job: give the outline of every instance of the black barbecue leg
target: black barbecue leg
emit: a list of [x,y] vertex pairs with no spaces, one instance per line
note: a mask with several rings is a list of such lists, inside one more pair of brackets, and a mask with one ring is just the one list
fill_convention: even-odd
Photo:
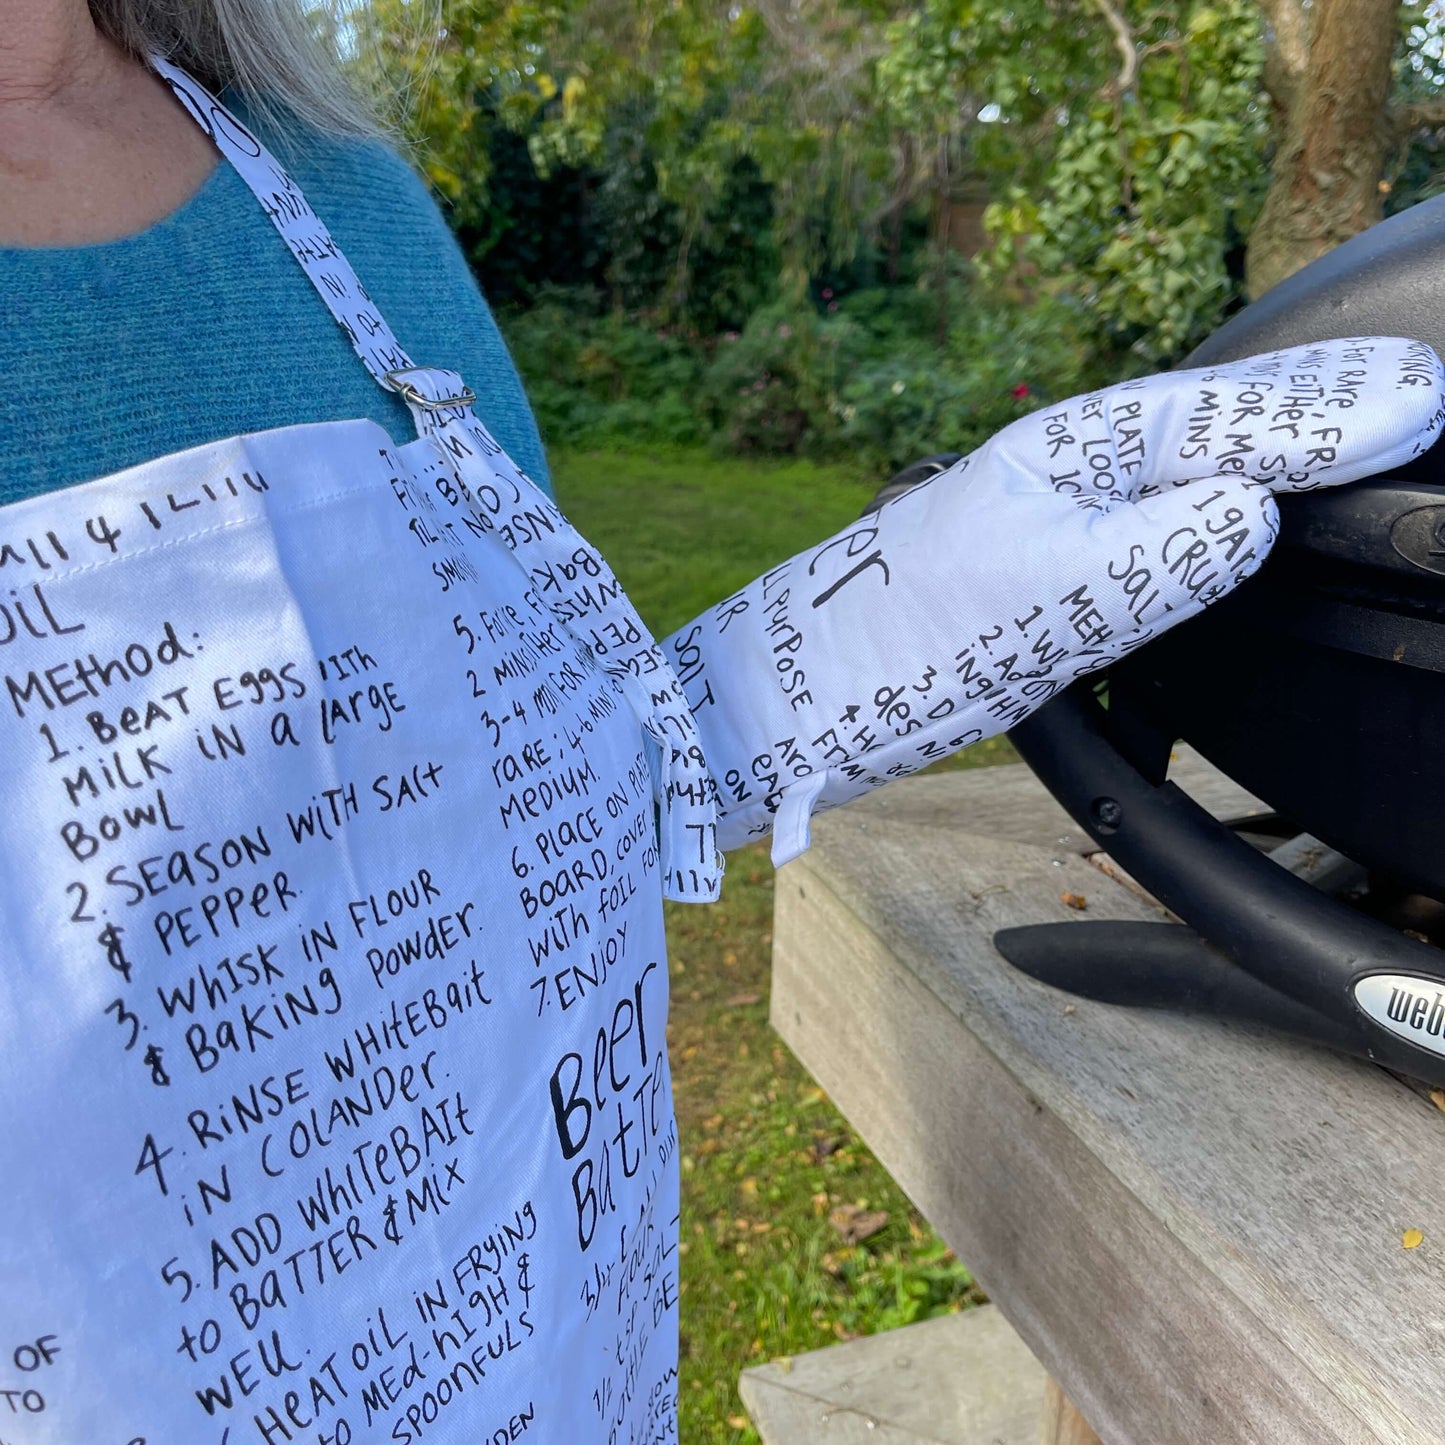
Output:
[[1007,962],[1042,982],[1080,996],[1115,1005],[1177,1009],[1245,1020],[1363,1057],[1359,1033],[1273,989],[1210,946],[1195,931],[1178,924],[1117,921],[1082,921],[1075,923],[1051,923],[1005,929],[995,934],[994,943]]

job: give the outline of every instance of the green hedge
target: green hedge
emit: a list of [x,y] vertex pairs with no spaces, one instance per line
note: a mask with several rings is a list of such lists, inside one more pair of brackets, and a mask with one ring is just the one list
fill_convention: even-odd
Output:
[[547,289],[532,307],[500,318],[548,444],[608,448],[707,443],[726,453],[850,458],[875,471],[897,467],[932,451],[968,451],[1011,420],[1037,407],[1119,377],[1121,358],[1104,348],[1084,311],[1070,302],[1044,295],[1013,302],[987,299],[962,276],[950,289],[947,337],[937,341],[937,296],[912,287],[876,288],[837,298],[827,289],[799,304],[773,303],[756,310],[742,330],[699,339],[651,322],[648,316],[609,312],[598,293],[585,288]]

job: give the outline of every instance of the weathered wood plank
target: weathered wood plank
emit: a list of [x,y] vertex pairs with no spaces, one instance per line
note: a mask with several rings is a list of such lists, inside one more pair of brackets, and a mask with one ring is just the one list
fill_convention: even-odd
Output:
[[1055,1381],[1050,1378],[1045,1382],[1043,1418],[1038,1445],[1102,1445],[1102,1443]]
[[[814,850],[779,874],[773,1022],[1004,1310],[1036,1355],[1110,1445],[1157,1445],[1161,1442],[1438,1445],[1445,1435],[1445,1118],[1384,1072],[1234,1024],[1120,1009],[1068,998],[1007,968],[990,943],[997,927],[1078,916],[1058,900],[1064,890],[1086,894],[1089,917],[1158,918],[1149,905],[1083,861],[1088,843],[1022,768],[912,780],[816,822]],[[1235,811],[1228,785],[1204,787],[1212,807]],[[1421,1249],[1399,1248],[1404,1227],[1425,1231]]]
[[1043,1409],[1044,1371],[994,1306],[985,1306],[743,1371],[739,1391],[765,1445],[1038,1445]]

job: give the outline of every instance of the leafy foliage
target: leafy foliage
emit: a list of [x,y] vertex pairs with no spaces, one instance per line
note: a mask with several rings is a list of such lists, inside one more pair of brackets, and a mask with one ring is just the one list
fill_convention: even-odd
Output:
[[553,289],[529,310],[503,315],[502,322],[546,439],[593,447],[711,442],[724,453],[848,458],[880,479],[919,456],[942,450],[969,450],[1021,414],[1119,375],[1128,360],[1098,346],[1092,321],[1082,306],[1044,293],[1026,305],[983,299],[964,273],[950,279],[951,307],[957,319],[941,349],[933,335],[933,299],[921,286],[865,289],[822,305],[774,303],[757,310],[742,331],[726,333],[703,349],[668,331],[600,309],[596,292]]
[[[911,208],[940,218],[960,177],[985,177],[1004,199],[992,218],[1001,237],[998,264],[1025,265],[1087,302],[1107,338],[1132,344],[1152,360],[1177,354],[1215,323],[1237,293],[1227,260],[1258,204],[1266,113],[1258,87],[1264,48],[1252,0],[1130,0],[1119,14],[1131,40],[1126,76],[1109,6],[1075,6],[1056,0],[815,0],[807,6],[769,0],[724,7],[702,0],[647,7],[632,0],[439,0],[441,27],[417,37],[415,0],[375,0],[362,11],[360,53],[407,82],[428,171],[485,279],[500,298],[525,302],[537,284],[562,279],[600,284],[615,307],[652,310],[701,334],[743,329],[750,314],[776,297],[795,307],[824,273],[853,284],[876,272],[881,246]],[[948,269],[940,255],[916,265],[943,295]]]
[[[1155,362],[1179,355],[1216,323],[1237,293],[1228,253],[1248,229],[1261,196],[1266,114],[1261,87],[1264,51],[1259,14],[1249,0],[1196,0],[1182,5],[1138,3],[1058,12],[1048,0],[1001,9],[977,0],[930,0],[898,31],[905,42],[884,66],[897,102],[918,125],[958,94],[987,96],[999,112],[995,125],[974,127],[977,166],[1011,178],[1006,199],[989,217],[1000,242],[993,261],[1004,273],[1020,264],[1086,303],[1105,333]],[[1112,12],[1120,32],[1102,22]]]
[[[1293,6],[1307,35],[1309,0],[742,0],[727,7],[705,0],[363,0],[352,10],[357,67],[404,87],[420,155],[490,296],[510,310],[509,335],[551,435],[689,441],[710,438],[743,451],[837,453],[853,448],[887,463],[976,439],[1035,400],[1113,373],[1176,361],[1243,300],[1243,248],[1261,206],[1279,97],[1265,88],[1280,13]],[[1430,0],[1402,0],[1396,109],[1439,105],[1444,45]],[[947,241],[951,213],[964,185],[988,189],[991,241],[977,278],[963,279]],[[1441,188],[1432,123],[1416,118],[1392,160],[1390,207]]]
[[644,440],[668,445],[705,441],[711,432],[695,401],[704,363],[696,351],[666,331],[603,308],[597,292],[581,288],[541,290],[530,309],[501,316],[506,337],[518,361],[545,442],[602,446]]
[[731,451],[792,453],[824,450],[834,434],[841,345],[846,333],[840,325],[825,325],[811,307],[777,304],[757,310],[737,339],[725,338],[706,373],[704,395],[712,421]]
[[[1093,321],[1083,307],[1069,299],[1042,292],[1026,304],[1004,304],[970,295],[965,282],[955,282],[954,323],[943,349],[917,331],[910,337],[888,324],[851,349],[856,359],[838,397],[842,447],[890,471],[940,449],[967,453],[1005,425],[1041,405],[1064,398],[1119,376],[1126,360],[1097,345]],[[889,293],[863,293],[845,306],[845,314],[865,319]]]

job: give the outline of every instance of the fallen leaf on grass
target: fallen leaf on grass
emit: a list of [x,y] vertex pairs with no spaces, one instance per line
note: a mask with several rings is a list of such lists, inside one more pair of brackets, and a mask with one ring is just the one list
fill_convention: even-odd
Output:
[[1423,1242],[1424,1236],[1422,1231],[1417,1228],[1410,1228],[1403,1231],[1401,1242],[1403,1249],[1412,1250],[1416,1248]]
[[779,1356],[772,1362],[783,1374],[790,1374],[793,1368],[793,1358],[790,1356]]
[[1087,908],[1087,901],[1084,895],[1074,892],[1066,891],[1060,894],[1060,901],[1070,908],[1081,912]]
[[736,1430],[743,1430],[748,1428],[749,1422],[746,1418],[736,1415],[729,1415],[727,1418],[727,1424],[732,1428]]
[[729,1008],[748,1006],[758,1003],[761,996],[756,993],[739,993],[728,998],[725,1002],[725,1006]]
[[837,1232],[845,1244],[855,1245],[879,1233],[888,1224],[889,1216],[885,1210],[867,1210],[851,1204],[842,1204],[829,1213],[829,1222]]

